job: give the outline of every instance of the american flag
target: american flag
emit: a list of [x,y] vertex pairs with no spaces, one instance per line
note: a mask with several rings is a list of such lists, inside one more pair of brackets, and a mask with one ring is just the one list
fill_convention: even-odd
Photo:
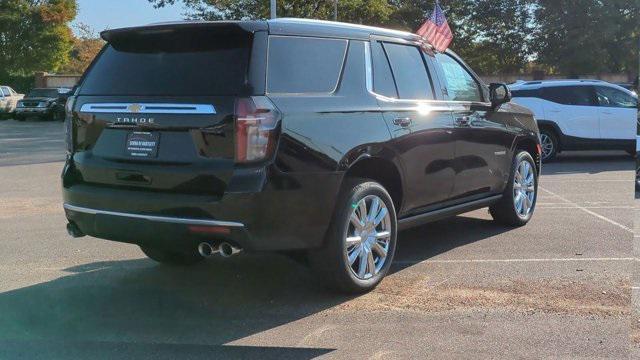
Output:
[[434,46],[437,51],[444,52],[449,46],[453,39],[453,35],[443,11],[440,6],[439,1],[436,1],[435,8],[430,18],[420,27],[416,33],[425,39],[429,43]]

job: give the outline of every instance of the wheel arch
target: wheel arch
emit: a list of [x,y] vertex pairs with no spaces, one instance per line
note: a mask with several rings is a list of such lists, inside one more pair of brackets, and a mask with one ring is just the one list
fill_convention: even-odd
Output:
[[517,154],[518,150],[523,150],[528,152],[534,160],[536,164],[536,169],[539,175],[541,168],[541,156],[538,151],[539,142],[536,141],[530,137],[523,137],[516,140],[514,144],[514,154]]
[[546,120],[537,120],[538,126],[541,132],[544,129],[553,132],[556,137],[558,147],[557,151],[559,152],[563,150],[563,139],[564,135],[558,124],[552,121]]
[[370,179],[379,183],[388,191],[393,201],[396,213],[400,213],[403,202],[404,191],[403,190],[403,179],[399,167],[392,161],[382,157],[365,155],[360,157],[349,166],[346,170],[343,181],[349,178],[363,178]]

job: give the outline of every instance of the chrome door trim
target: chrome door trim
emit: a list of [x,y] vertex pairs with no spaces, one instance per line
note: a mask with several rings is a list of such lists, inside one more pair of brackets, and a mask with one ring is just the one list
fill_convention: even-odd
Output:
[[81,106],[80,112],[91,113],[117,113],[140,114],[204,114],[211,115],[216,114],[215,106],[208,104],[192,104],[170,103],[86,103]]
[[238,222],[234,222],[211,220],[171,217],[148,215],[128,213],[103,210],[81,207],[65,203],[63,206],[65,210],[93,215],[105,215],[147,220],[157,222],[192,225],[216,226],[231,227],[244,227],[244,224]]

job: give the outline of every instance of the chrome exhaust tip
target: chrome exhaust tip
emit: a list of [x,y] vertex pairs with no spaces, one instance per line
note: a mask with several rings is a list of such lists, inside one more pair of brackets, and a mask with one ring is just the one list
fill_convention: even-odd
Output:
[[208,258],[214,255],[218,252],[220,251],[218,247],[215,247],[211,244],[207,242],[203,242],[198,245],[198,250],[199,254],[205,258]]
[[85,235],[74,222],[69,222],[66,226],[67,233],[71,236],[71,237],[76,238],[84,237]]
[[234,246],[226,242],[219,243],[219,247],[220,255],[225,258],[228,258],[232,256],[236,255],[242,251],[242,249]]

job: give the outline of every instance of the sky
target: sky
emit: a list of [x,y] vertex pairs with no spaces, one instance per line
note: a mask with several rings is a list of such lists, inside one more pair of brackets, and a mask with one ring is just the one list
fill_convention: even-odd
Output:
[[182,4],[156,9],[146,0],[77,0],[78,6],[78,14],[74,23],[83,23],[88,25],[97,33],[103,30],[159,22],[183,19],[186,10]]

